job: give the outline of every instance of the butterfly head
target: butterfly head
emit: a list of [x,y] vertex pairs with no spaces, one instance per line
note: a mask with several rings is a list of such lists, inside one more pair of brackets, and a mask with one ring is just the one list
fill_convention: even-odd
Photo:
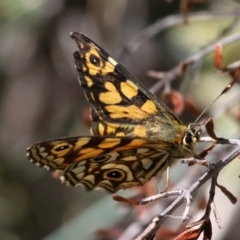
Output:
[[201,125],[196,123],[192,123],[188,125],[187,131],[183,139],[183,145],[191,149],[195,143],[199,141],[200,136],[202,132]]

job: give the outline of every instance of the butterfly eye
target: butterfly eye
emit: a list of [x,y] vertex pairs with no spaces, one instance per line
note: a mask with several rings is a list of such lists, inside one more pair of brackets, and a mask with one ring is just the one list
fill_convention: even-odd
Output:
[[183,141],[184,145],[190,145],[193,141],[193,135],[192,134],[188,132],[187,134],[186,132],[185,138],[184,136]]
[[104,175],[104,178],[114,180],[120,181],[123,180],[124,176],[125,178],[125,173],[123,171],[114,169],[114,170],[107,171]]
[[100,67],[100,62],[101,64],[100,60],[96,55],[92,54],[91,53],[89,60],[90,58],[90,62],[94,65],[98,67]]

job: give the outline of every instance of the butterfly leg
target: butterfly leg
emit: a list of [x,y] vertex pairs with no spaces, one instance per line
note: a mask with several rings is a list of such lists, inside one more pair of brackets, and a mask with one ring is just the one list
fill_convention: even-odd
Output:
[[196,164],[204,166],[208,168],[210,167],[210,165],[208,161],[204,159],[190,158],[186,158],[188,159],[182,159],[181,158],[180,163],[188,164],[188,166],[191,166]]

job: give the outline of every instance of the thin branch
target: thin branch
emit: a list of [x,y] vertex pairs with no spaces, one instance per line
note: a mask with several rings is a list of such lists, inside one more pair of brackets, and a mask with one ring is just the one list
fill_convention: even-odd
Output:
[[216,139],[218,140],[213,139],[210,137],[201,137],[199,140],[199,142],[211,143],[224,144],[239,145],[240,145],[240,140],[238,139]]
[[[215,43],[211,44],[204,48],[193,54],[189,57],[184,60],[179,64],[169,71],[165,73],[160,73],[160,75],[161,81],[156,82],[149,90],[153,93],[154,93],[167,83],[169,83],[173,81],[178,76],[181,74],[181,69],[183,65],[192,65],[199,61],[204,57],[209,54],[213,52],[215,48],[217,43],[221,42],[223,47],[238,40],[240,40],[240,31],[236,33],[218,40]],[[157,74],[156,77],[158,77]]]
[[[159,228],[160,226],[166,218],[166,214],[167,215],[171,214],[174,211],[181,205],[185,198],[185,196],[181,195],[167,208],[158,216],[154,218],[150,224],[147,227],[135,240],[141,240],[145,239],[150,240],[154,238],[156,232]],[[220,172],[222,168],[232,161],[238,156],[240,155],[240,147],[239,147],[233,151],[227,156],[223,159],[218,162],[214,167],[207,172],[202,175],[196,182],[194,182],[188,190],[191,194],[193,193],[205,183],[214,176]]]
[[[124,48],[120,54],[120,56],[127,51],[128,52],[133,52],[137,50],[141,45],[149,39],[158,34],[162,31],[170,27],[174,26],[178,24],[182,24],[183,22],[182,14],[177,14],[169,16],[168,16],[155,22],[155,23],[146,28],[133,37],[132,38]],[[222,19],[224,17],[238,17],[240,14],[240,9],[236,9],[234,10],[221,12],[217,11],[203,11],[195,13],[189,13],[188,16],[189,21],[201,21],[205,20],[206,21],[214,18],[218,18]],[[235,18],[234,21],[235,23]]]
[[166,198],[170,196],[174,196],[183,194],[183,191],[185,190],[183,190],[179,189],[181,190],[177,190],[166,192],[160,193],[150,197],[142,199],[142,200],[138,202],[138,205],[142,205],[146,204],[150,202],[153,202],[157,200],[162,198]]

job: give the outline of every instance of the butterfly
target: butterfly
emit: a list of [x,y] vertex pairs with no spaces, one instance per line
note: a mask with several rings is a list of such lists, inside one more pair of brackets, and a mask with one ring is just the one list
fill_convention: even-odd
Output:
[[73,32],[71,36],[78,46],[78,50],[73,53],[76,69],[79,75],[79,81],[86,97],[92,106],[91,116],[93,136],[83,136],[55,139],[34,144],[27,149],[27,156],[31,162],[52,171],[60,169],[61,179],[69,185],[84,185],[88,191],[97,188],[103,188],[110,192],[115,192],[121,189],[143,185],[154,176],[160,175],[170,166],[182,158],[189,158],[194,156],[193,147],[200,137],[200,129],[195,131],[193,123],[186,127],[163,102],[158,101],[156,97],[137,81],[135,77],[93,41],[81,33]]

